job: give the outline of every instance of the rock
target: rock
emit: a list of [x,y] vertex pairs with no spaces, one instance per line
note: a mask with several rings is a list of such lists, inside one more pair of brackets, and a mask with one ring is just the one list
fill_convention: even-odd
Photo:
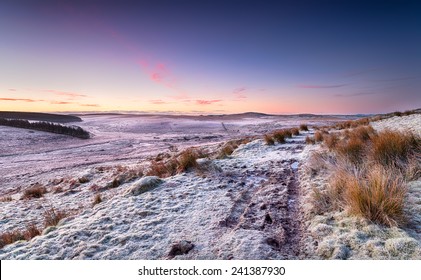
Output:
[[168,257],[173,258],[178,255],[181,255],[186,254],[191,250],[194,248],[194,244],[193,244],[189,241],[184,240],[172,245],[171,249],[168,255]]
[[50,226],[46,228],[42,231],[42,235],[46,235],[51,232],[57,229],[55,226]]
[[163,180],[156,176],[148,176],[140,179],[134,182],[125,193],[125,196],[136,196],[148,191],[152,190],[156,188],[161,184],[163,183]]

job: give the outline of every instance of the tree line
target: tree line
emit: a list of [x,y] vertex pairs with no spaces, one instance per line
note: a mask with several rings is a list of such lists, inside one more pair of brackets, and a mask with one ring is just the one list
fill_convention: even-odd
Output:
[[28,120],[16,119],[8,119],[0,118],[0,125],[21,128],[29,129],[48,132],[67,135],[83,139],[90,139],[90,136],[89,132],[77,126],[66,126],[59,124],[48,122],[29,122]]

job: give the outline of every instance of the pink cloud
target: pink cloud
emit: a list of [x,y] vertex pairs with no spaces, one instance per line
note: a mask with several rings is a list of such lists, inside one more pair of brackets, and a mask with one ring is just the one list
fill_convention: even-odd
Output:
[[16,92],[17,90],[13,88],[8,89],[9,91]]
[[244,87],[239,87],[241,88],[237,88],[233,90],[233,94],[234,94],[236,98],[240,99],[244,99],[248,97],[246,95],[245,93],[247,89]]
[[164,101],[160,99],[156,99],[158,100],[150,100],[148,101],[152,104],[159,105],[165,104],[169,104],[169,102]]
[[79,104],[80,106],[89,107],[100,107],[100,105],[98,104]]
[[317,89],[326,88],[337,88],[346,86],[348,84],[336,84],[334,85],[297,85],[298,88]]
[[152,73],[150,78],[151,78],[152,81],[159,83],[162,81],[162,78],[160,74],[158,73]]
[[59,105],[65,105],[74,104],[78,104],[73,102],[59,101],[51,101],[50,104]]
[[56,95],[68,97],[70,99],[74,99],[80,97],[87,97],[87,95],[74,92],[70,92],[60,91],[48,89],[49,90],[42,90],[45,92],[52,93]]
[[223,100],[196,100],[196,104],[201,105],[211,105],[211,104],[220,102]]
[[37,100],[33,99],[19,98],[0,98],[0,100],[5,101],[15,101],[30,102],[42,102],[46,100]]

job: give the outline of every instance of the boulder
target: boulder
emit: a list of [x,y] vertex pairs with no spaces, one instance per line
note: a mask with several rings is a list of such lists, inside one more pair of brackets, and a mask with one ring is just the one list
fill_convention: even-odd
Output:
[[161,184],[162,184],[163,180],[156,176],[146,176],[136,181],[129,187],[125,193],[126,196],[136,196],[148,191],[152,190],[156,188]]

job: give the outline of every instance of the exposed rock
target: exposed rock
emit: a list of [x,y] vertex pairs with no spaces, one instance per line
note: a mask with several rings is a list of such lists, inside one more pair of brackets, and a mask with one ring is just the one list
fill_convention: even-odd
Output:
[[189,241],[184,240],[172,245],[170,252],[169,251],[168,256],[169,258],[173,258],[178,255],[182,255],[186,254],[191,250],[194,248],[194,244],[193,244]]
[[125,193],[126,196],[136,196],[156,188],[161,184],[163,183],[163,180],[156,176],[148,176],[140,179],[134,182]]

